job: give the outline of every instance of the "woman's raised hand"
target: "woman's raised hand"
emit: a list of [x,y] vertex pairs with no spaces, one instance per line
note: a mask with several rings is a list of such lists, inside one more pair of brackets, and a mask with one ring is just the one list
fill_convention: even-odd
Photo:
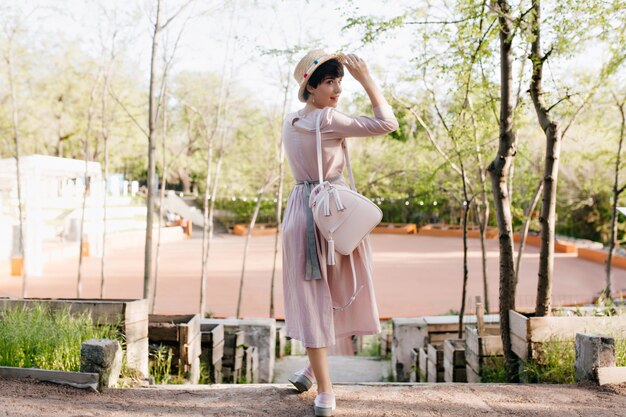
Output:
[[347,54],[345,57],[345,66],[353,77],[358,81],[363,84],[363,82],[369,81],[370,76],[369,71],[366,64],[364,60],[354,54]]

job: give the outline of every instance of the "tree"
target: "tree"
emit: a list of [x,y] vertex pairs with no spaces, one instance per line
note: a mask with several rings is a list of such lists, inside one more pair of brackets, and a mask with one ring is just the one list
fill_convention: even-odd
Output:
[[617,236],[617,207],[620,196],[626,188],[626,185],[620,186],[621,155],[625,132],[626,121],[625,110],[626,96],[620,100],[614,93],[613,97],[621,117],[618,145],[615,164],[614,175],[614,180],[612,188],[613,196],[612,200],[611,221],[609,247],[606,263],[606,285],[603,294],[608,300],[612,298],[613,283],[612,276],[612,259],[616,244]]
[[19,247],[22,263],[21,273],[22,277],[22,297],[26,298],[28,294],[28,277],[26,269],[26,254],[24,242],[25,224],[23,201],[22,179],[20,167],[21,153],[20,119],[16,83],[14,72],[14,41],[20,29],[21,21],[17,18],[13,25],[8,24],[4,27],[7,38],[7,44],[6,48],[3,52],[3,57],[7,66],[7,76],[10,92],[11,116],[11,129],[15,155],[16,167],[16,182],[18,202],[19,228]]
[[511,337],[509,325],[509,310],[515,309],[515,296],[516,292],[515,281],[511,203],[507,182],[509,174],[509,169],[515,156],[517,147],[517,137],[513,121],[513,104],[512,79],[513,55],[512,50],[514,34],[514,27],[511,17],[511,8],[508,0],[499,0],[492,5],[498,17],[500,45],[500,89],[499,144],[496,156],[487,169],[491,178],[493,195],[499,234],[499,304],[500,328],[503,344],[505,363],[506,379],[510,382],[516,379],[517,371],[511,344]]
[[157,139],[156,135],[159,112],[156,95],[157,75],[157,59],[160,37],[161,33],[193,0],[188,1],[163,23],[161,19],[161,8],[162,4],[161,0],[156,0],[156,13],[152,38],[149,91],[148,122],[148,169],[147,192],[146,202],[147,206],[144,269],[144,279],[143,298],[150,299],[153,288],[152,263],[152,246],[154,207],[154,199],[156,175],[156,151]]

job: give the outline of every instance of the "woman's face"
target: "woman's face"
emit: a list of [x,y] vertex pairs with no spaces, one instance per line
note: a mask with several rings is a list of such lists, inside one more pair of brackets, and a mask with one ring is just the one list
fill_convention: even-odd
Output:
[[341,85],[342,79],[341,77],[336,78],[332,77],[325,77],[315,89],[308,84],[307,89],[310,94],[308,101],[318,108],[331,107],[335,108],[338,103],[339,97],[342,91]]

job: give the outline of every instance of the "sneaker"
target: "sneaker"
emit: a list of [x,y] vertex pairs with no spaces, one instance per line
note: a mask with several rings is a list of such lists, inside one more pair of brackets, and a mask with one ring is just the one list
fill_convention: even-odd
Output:
[[300,393],[308,391],[315,382],[315,378],[311,369],[309,365],[297,372],[289,378],[289,382],[291,382]]
[[333,412],[336,408],[336,402],[335,397],[333,393],[321,392],[316,397],[314,403],[315,417],[328,417],[333,415]]

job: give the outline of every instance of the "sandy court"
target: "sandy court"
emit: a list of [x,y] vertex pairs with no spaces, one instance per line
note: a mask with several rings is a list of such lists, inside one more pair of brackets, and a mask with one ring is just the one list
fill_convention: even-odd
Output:
[[[376,234],[371,236],[374,251],[375,285],[380,314],[382,318],[441,314],[460,308],[462,277],[462,240],[458,238]],[[159,266],[156,312],[164,314],[192,313],[198,310],[201,267],[201,234],[197,233],[190,239],[185,239],[178,228],[164,230]],[[223,234],[214,237],[208,268],[208,310],[216,317],[235,316],[245,237]],[[141,298],[143,289],[143,232],[111,235],[106,253],[105,298]],[[577,302],[589,302],[604,286],[604,266],[566,254],[556,254],[553,294],[555,305]],[[267,317],[269,313],[274,237],[262,236],[251,238],[243,291],[242,316],[247,317]],[[75,297],[78,265],[78,255],[61,258],[45,263],[43,276],[29,278],[29,297]],[[522,265],[517,294],[518,308],[534,307],[537,280],[538,248],[528,246]],[[479,239],[470,239],[468,296],[472,307],[474,296],[482,294],[482,271]],[[100,258],[88,257],[83,260],[84,298],[98,298],[100,283]],[[491,310],[497,309],[498,281],[498,249],[496,240],[488,240],[488,269]],[[21,278],[9,276],[9,265],[3,262],[0,266],[0,296],[19,296],[21,292]],[[279,256],[275,292],[276,317],[282,318],[282,279]],[[626,289],[626,270],[615,268],[614,289]]]
[[[57,416],[108,416],[112,417],[131,416],[141,417],[154,416],[218,416],[239,417],[250,416],[289,417],[312,416],[314,392],[299,394],[292,388],[283,384],[249,385],[179,386],[140,389],[114,389],[101,394],[36,382],[4,380],[0,378],[0,416],[22,417]],[[337,409],[334,416],[366,417],[420,417],[425,416],[452,417],[500,416],[537,417],[572,417],[576,416],[611,417],[623,416],[626,403],[623,386],[609,390],[573,385],[436,384],[352,384],[334,386],[337,397]]]

